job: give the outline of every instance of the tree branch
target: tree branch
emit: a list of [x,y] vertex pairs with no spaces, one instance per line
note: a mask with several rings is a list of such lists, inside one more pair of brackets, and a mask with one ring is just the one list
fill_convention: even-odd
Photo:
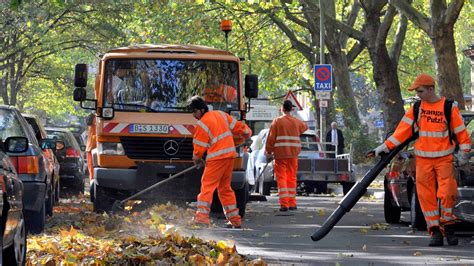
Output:
[[413,7],[411,6],[407,0],[388,0],[389,4],[395,7],[412,22],[424,31],[429,35],[430,33],[430,18],[424,15],[419,12]]

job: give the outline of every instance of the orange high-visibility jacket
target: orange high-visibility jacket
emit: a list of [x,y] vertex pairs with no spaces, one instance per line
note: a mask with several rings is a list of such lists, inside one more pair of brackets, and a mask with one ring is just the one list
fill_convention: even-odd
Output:
[[220,86],[213,88],[207,88],[204,93],[204,97],[206,102],[235,102],[237,97],[237,91],[234,87],[227,85],[220,85]]
[[307,124],[290,115],[283,115],[273,120],[266,143],[266,152],[270,154],[274,152],[275,159],[297,158],[301,150],[300,135],[304,133],[308,129]]
[[201,158],[207,150],[207,155],[206,160],[208,161],[229,158],[236,158],[236,152],[233,138],[233,134],[241,136],[244,135],[251,136],[251,129],[244,123],[235,119],[226,113],[221,111],[210,111],[205,113],[197,123],[193,139],[193,145],[194,149],[193,153],[196,157]]
[[[418,127],[415,123],[415,132],[419,132],[419,137],[414,145],[415,155],[423,157],[433,158],[446,156],[452,154],[455,149],[455,143],[451,144],[449,140],[448,126],[444,113],[444,103],[446,99],[443,97],[439,101],[432,103],[422,101],[420,106],[418,122]],[[404,116],[397,127],[393,135],[387,139],[384,143],[389,150],[391,150],[405,141],[412,136],[412,125],[414,120],[413,105]],[[467,152],[471,151],[471,141],[456,102],[452,105],[451,118],[451,131],[456,134],[460,149]]]

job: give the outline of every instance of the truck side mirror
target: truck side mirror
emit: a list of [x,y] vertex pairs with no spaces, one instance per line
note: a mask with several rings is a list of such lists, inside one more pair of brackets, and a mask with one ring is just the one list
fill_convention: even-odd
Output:
[[74,86],[77,88],[85,88],[87,85],[88,69],[87,64],[76,64],[75,69]]
[[253,74],[249,74],[245,76],[245,96],[248,98],[257,98],[258,96],[258,76]]
[[73,96],[73,100],[76,101],[82,101],[86,100],[86,89],[82,87],[78,87],[74,89]]

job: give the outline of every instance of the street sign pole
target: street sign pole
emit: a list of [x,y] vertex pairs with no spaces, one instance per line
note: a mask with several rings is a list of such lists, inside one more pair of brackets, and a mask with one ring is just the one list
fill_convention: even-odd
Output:
[[[325,45],[324,44],[325,40],[324,39],[325,35],[324,26],[324,14],[323,10],[324,10],[323,4],[324,0],[319,0],[320,20],[320,64],[324,64],[325,62],[324,49]],[[325,118],[325,114],[326,112],[324,107],[320,107],[320,141],[322,141],[323,140],[325,131],[324,132]],[[319,99],[320,102],[323,99]]]

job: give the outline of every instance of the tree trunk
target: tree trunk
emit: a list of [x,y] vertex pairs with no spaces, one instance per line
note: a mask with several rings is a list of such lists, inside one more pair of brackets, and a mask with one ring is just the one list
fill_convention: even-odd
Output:
[[459,74],[459,70],[457,62],[455,42],[454,44],[453,28],[442,30],[442,35],[431,37],[435,51],[435,57],[437,73],[437,83],[440,90],[440,94],[446,97],[446,98],[456,100],[460,109],[465,109],[464,97],[461,89],[461,84]]

